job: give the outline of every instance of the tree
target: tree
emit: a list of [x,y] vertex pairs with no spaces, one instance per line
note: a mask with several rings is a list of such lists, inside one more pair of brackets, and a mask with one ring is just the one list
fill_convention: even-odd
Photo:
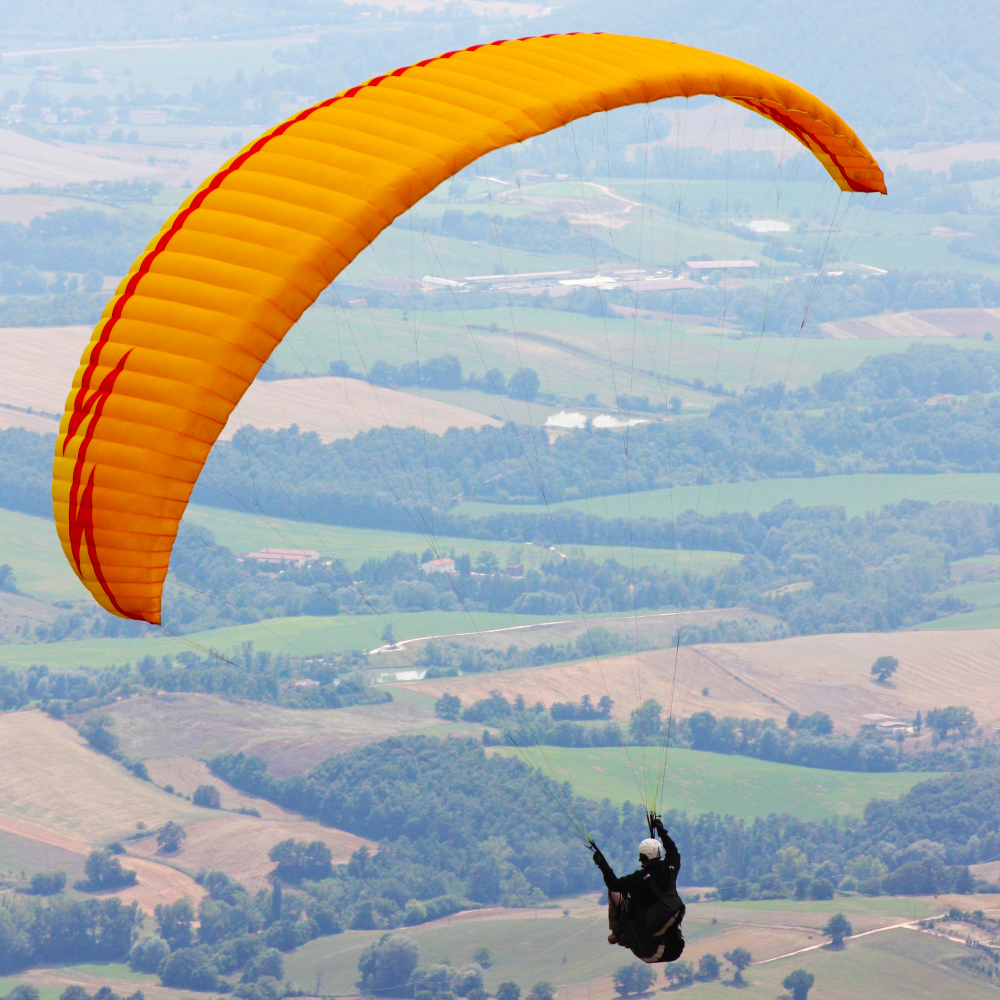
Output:
[[295,882],[306,879],[316,880],[328,877],[332,872],[332,853],[325,843],[317,840],[309,843],[287,839],[274,846],[270,851],[268,857],[277,864],[275,871],[279,878]]
[[876,678],[879,683],[885,683],[896,671],[898,667],[898,659],[892,656],[884,656],[877,657],[870,670],[871,675]]
[[808,893],[810,899],[817,900],[831,900],[834,896],[834,886],[830,879],[823,877],[814,877],[809,884]]
[[90,269],[82,277],[81,285],[84,291],[90,293],[94,293],[98,292],[102,289],[104,281],[104,277],[101,272],[95,269]]
[[14,593],[18,593],[17,583],[12,567],[8,564],[2,564],[0,567],[0,592]]
[[520,1000],[521,990],[517,984],[511,981],[500,983],[496,991],[496,1000]]
[[157,834],[156,841],[162,851],[172,853],[178,851],[183,841],[187,835],[183,828],[177,823],[173,821],[169,821],[160,830]]
[[364,991],[384,996],[388,993],[403,990],[409,982],[410,978],[417,966],[419,958],[419,950],[417,944],[410,939],[401,935],[383,934],[377,943],[373,943],[363,950],[358,962],[358,968],[361,975],[361,986]]
[[170,948],[166,941],[160,937],[146,937],[139,940],[133,947],[129,955],[128,961],[129,965],[134,972],[140,972],[155,973],[165,959],[170,953]]
[[524,368],[513,374],[508,383],[508,391],[511,398],[521,399],[530,402],[536,398],[538,394],[540,383],[537,373],[532,368]]
[[823,929],[823,933],[830,936],[832,945],[838,948],[843,946],[844,939],[851,936],[853,932],[851,924],[841,912],[831,917]]
[[656,980],[656,971],[646,964],[633,963],[619,967],[613,974],[612,978],[615,992],[622,997],[632,994],[638,995],[647,991]]
[[919,736],[922,728],[923,722],[921,713],[918,709],[914,721],[914,728],[917,735]]
[[49,873],[37,873],[32,876],[27,892],[33,895],[48,896],[57,894],[63,890],[66,884],[66,874],[62,871]]
[[83,891],[93,892],[101,890],[127,887],[136,884],[137,875],[135,871],[123,869],[119,859],[106,850],[95,850],[89,855],[85,864],[86,881],[77,881],[73,887]]
[[752,956],[750,952],[742,948],[737,948],[724,954],[725,960],[735,967],[735,971],[732,982],[741,984],[744,983],[742,972],[752,962]]
[[715,954],[707,953],[699,959],[697,978],[701,981],[707,982],[719,979],[721,966]]
[[630,718],[629,731],[630,737],[637,743],[643,744],[649,742],[660,733],[662,726],[662,721],[661,717],[662,707],[655,699],[650,698],[645,701],[640,708],[633,711]]
[[473,952],[473,961],[479,965],[483,969],[488,969],[492,963],[492,955],[490,951],[487,947],[480,947]]
[[692,985],[695,980],[695,970],[692,962],[679,961],[666,965],[663,971],[664,977],[673,987],[681,988]]
[[555,1000],[555,992],[552,984],[546,981],[535,983],[528,995],[528,1000]]
[[932,729],[940,740],[947,739],[950,733],[954,732],[963,740],[976,728],[976,720],[973,712],[965,706],[949,706],[942,709],[934,709],[928,712],[926,718],[927,725]]
[[784,885],[794,885],[797,878],[805,873],[808,867],[808,859],[802,851],[792,845],[789,845],[776,851],[776,861],[771,868]]
[[32,985],[28,984],[17,984],[6,996],[3,1000],[40,1000],[40,995],[38,989]]
[[435,706],[435,713],[440,717],[451,722],[456,722],[461,711],[461,701],[458,697],[448,693],[444,693],[441,698],[436,701]]
[[389,646],[395,646],[396,640],[393,624],[389,621],[384,627],[381,634],[382,641]]
[[194,912],[192,904],[189,898],[185,897],[170,904],[157,904],[154,910],[154,915],[160,935],[167,943],[173,951],[190,947],[192,940],[191,927],[194,920]]
[[281,919],[282,907],[282,889],[280,880],[275,879],[273,886],[270,909],[270,919],[271,923],[277,922]]
[[784,978],[782,983],[783,987],[791,992],[792,1000],[807,1000],[808,993],[814,983],[815,979],[814,975],[802,969],[797,969]]
[[203,784],[198,786],[192,797],[192,801],[196,805],[212,809],[219,809],[221,806],[221,799],[219,791],[215,786]]

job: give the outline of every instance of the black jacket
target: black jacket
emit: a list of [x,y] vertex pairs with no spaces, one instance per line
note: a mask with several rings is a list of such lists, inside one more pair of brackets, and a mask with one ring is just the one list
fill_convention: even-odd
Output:
[[681,862],[679,851],[672,839],[665,832],[661,837],[665,850],[665,859],[647,865],[632,873],[623,877],[616,876],[612,868],[606,862],[600,866],[605,883],[609,890],[626,894],[633,903],[641,907],[649,906],[661,900],[663,896],[677,896],[676,884]]

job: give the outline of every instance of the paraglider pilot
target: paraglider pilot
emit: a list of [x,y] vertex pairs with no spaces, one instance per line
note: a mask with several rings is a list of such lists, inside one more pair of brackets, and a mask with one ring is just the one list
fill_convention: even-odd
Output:
[[647,963],[673,962],[679,958],[686,945],[680,928],[686,909],[677,892],[676,881],[680,866],[680,853],[657,815],[648,814],[650,837],[639,844],[640,869],[623,877],[618,877],[594,842],[590,842],[594,862],[601,870],[608,890],[609,904],[609,943],[629,948],[638,958]]

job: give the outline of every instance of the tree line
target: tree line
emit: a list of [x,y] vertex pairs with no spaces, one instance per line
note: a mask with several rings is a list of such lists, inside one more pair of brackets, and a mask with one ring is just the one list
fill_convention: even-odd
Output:
[[434,706],[440,718],[484,724],[483,745],[584,747],[667,746],[741,756],[804,767],[869,773],[959,771],[1000,766],[1000,745],[987,739],[965,746],[965,739],[976,725],[974,715],[967,707],[954,705],[927,712],[928,725],[938,724],[937,739],[951,738],[951,745],[916,751],[905,749],[905,743],[872,729],[854,735],[833,733],[832,719],[820,710],[802,718],[795,712],[790,713],[783,728],[773,719],[717,718],[706,710],[681,719],[664,718],[661,704],[649,698],[626,719],[607,721],[613,707],[607,695],[595,706],[586,695],[580,705],[555,704],[547,711],[541,702],[529,706],[520,694],[512,702],[495,690],[489,696],[464,707],[458,697],[446,693]]

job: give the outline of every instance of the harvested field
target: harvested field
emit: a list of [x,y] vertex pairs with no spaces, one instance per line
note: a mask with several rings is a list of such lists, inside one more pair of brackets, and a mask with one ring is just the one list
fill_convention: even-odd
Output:
[[[136,871],[138,884],[120,891],[96,894],[97,898],[114,895],[127,905],[135,900],[146,913],[152,913],[157,904],[170,903],[186,896],[196,903],[207,893],[189,875],[168,865],[141,857],[133,857],[131,853],[123,861],[124,868]],[[0,836],[35,843],[40,857],[48,854],[69,859],[75,858],[75,863],[61,866],[68,872],[82,871],[84,859],[96,847],[104,846],[101,841],[87,843],[36,824],[0,815]]]
[[0,405],[0,430],[19,428],[38,434],[58,433],[59,422],[55,417],[42,415],[34,412],[30,413],[25,409],[18,409],[8,405]]
[[0,592],[0,640],[5,642],[25,641],[39,624],[48,624],[55,620],[61,612],[50,604],[25,595]]
[[280,807],[264,800],[245,795],[214,776],[203,761],[188,757],[151,758],[145,761],[151,780],[160,787],[171,785],[178,794],[190,797],[200,785],[212,785],[220,792],[221,809],[234,811],[243,808],[255,808],[267,819],[286,819],[289,814]]
[[27,225],[36,217],[45,215],[51,212],[81,205],[80,201],[62,198],[51,198],[44,195],[30,194],[0,194],[0,222],[6,222]]
[[352,437],[361,432],[387,425],[393,427],[420,427],[430,433],[442,434],[450,427],[479,429],[484,426],[501,427],[501,421],[467,409],[426,397],[373,386],[364,381],[325,376],[313,378],[253,382],[219,437],[228,441],[245,426],[279,429],[297,425],[303,433],[316,432],[324,442]]
[[419,699],[401,698],[386,704],[335,710],[292,710],[252,702],[234,703],[209,695],[188,694],[132,697],[101,711],[112,717],[123,751],[144,760],[175,757],[179,753],[206,760],[219,752],[243,752],[262,756],[274,772],[283,775],[301,773],[332,754],[406,732],[442,730],[443,724],[433,714],[432,705]]
[[[357,850],[366,844],[374,851],[377,845],[362,838],[308,821],[289,813],[281,820],[226,814],[187,827],[187,837],[180,850],[169,855],[170,861],[193,871],[201,869],[221,869],[245,885],[252,893],[269,886],[268,876],[275,869],[267,854],[275,844],[287,839],[311,841],[320,840],[331,850],[334,864],[346,863]],[[132,855],[140,855],[147,860],[160,856],[154,839],[149,839],[129,844],[129,865],[138,869],[143,864],[157,867],[153,861],[136,859],[134,865]]]
[[24,871],[28,878],[36,872],[65,871],[70,883],[84,875],[84,857],[77,852],[43,842],[25,834],[13,832],[3,828],[4,824],[0,820],[0,871],[13,875]]
[[955,163],[965,161],[981,161],[993,158],[1000,158],[1000,142],[969,142],[928,150],[886,150],[874,154],[884,170],[893,171],[903,164],[916,171],[928,169],[934,172],[947,171]]
[[[10,832],[25,834],[8,824],[24,822],[47,832],[46,842],[67,849],[90,849],[88,845],[107,843],[135,832],[138,820],[153,828],[173,819],[183,824],[206,815],[206,811],[165,793],[129,773],[120,764],[93,751],[72,728],[37,711],[8,712],[0,716],[0,820]],[[27,834],[41,840],[41,834]]]
[[147,163],[130,162],[96,154],[92,147],[43,142],[7,129],[0,129],[0,187],[17,188],[38,184],[45,186],[60,186],[71,183],[153,177],[158,172]]
[[849,319],[820,324],[827,339],[871,339],[949,337],[982,340],[986,332],[1000,337],[1000,309],[940,309],[877,315],[858,319]]
[[[821,708],[832,716],[838,730],[858,731],[864,714],[881,713],[909,720],[919,710],[952,704],[972,706],[981,725],[1000,724],[1000,683],[995,666],[1000,630],[958,631],[927,631],[915,632],[825,635],[746,644],[717,644],[681,648],[677,660],[677,682],[673,685],[674,657],[670,651],[656,651],[539,668],[418,682],[408,687],[437,699],[445,690],[460,696],[466,705],[496,689],[510,698],[521,692],[529,704],[540,699],[547,707],[555,701],[577,701],[586,693],[595,701],[607,693],[615,703],[618,717],[623,719],[648,696],[668,705],[673,688],[674,714],[683,717],[706,708],[718,717],[782,718],[793,710],[806,714]],[[871,680],[870,665],[882,654],[897,656],[901,664],[892,682],[881,686]],[[699,693],[707,686],[708,697]]]
[[163,987],[156,976],[148,973],[133,973],[127,965],[115,963],[96,963],[84,965],[48,967],[26,970],[17,974],[15,981],[28,984],[40,990],[41,1000],[56,1000],[69,986],[82,986],[91,996],[104,986],[110,987],[118,996],[126,996],[138,989],[152,1000],[190,1000],[190,991]]
[[92,181],[144,179],[161,181],[166,187],[178,187],[199,180],[218,168],[228,156],[217,148],[196,149],[190,146],[168,152],[162,144],[120,143],[107,146],[62,142],[43,142],[9,130],[0,129],[0,187],[19,188],[37,184],[50,188],[72,183],[87,183]]
[[[26,411],[30,407],[38,415],[54,418],[57,423],[64,410],[66,399],[82,354],[92,332],[90,326],[67,326],[69,327],[0,328],[0,367],[5,377],[0,383],[0,404]],[[6,420],[25,419],[29,414],[16,418],[9,415],[10,411],[0,410]]]
[[158,904],[170,904],[182,898],[189,897],[197,910],[197,904],[208,894],[189,874],[165,864],[135,855],[130,844],[128,855],[122,858],[124,868],[136,871],[138,885],[118,891],[100,895],[117,896],[126,906],[136,901],[140,909],[148,914],[152,914]]

